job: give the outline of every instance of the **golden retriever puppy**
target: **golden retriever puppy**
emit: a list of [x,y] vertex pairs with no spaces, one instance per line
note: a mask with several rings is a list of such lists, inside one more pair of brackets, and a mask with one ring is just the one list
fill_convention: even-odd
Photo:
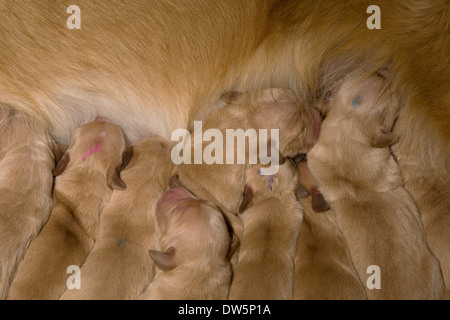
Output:
[[391,92],[388,83],[383,77],[376,75],[361,82],[351,78],[343,80],[329,100],[329,111],[322,125],[319,141],[308,154],[308,165],[325,198],[336,213],[336,222],[346,239],[353,261],[370,299],[440,299],[445,291],[439,263],[428,247],[418,211],[413,199],[404,186],[400,170],[388,147],[398,141],[398,137],[391,132],[400,111],[401,103],[397,95]]
[[74,266],[80,268],[93,246],[99,225],[100,215],[104,205],[111,195],[113,188],[124,189],[125,185],[120,178],[119,173],[123,166],[122,156],[125,151],[126,144],[122,131],[116,126],[101,119],[90,122],[77,129],[67,151],[52,173],[56,175],[54,194],[54,206],[49,219],[36,238],[32,241],[18,270],[9,292],[8,299],[58,299],[66,288],[67,281],[70,275],[67,268]]
[[0,231],[0,299],[5,299],[10,285],[19,264],[22,260],[29,244],[34,238],[47,220],[51,211],[52,203],[51,193],[53,181],[52,171],[55,165],[55,144],[49,134],[37,123],[35,119],[31,119],[25,115],[4,106],[0,106]]
[[[178,178],[182,185],[199,197],[205,199],[234,214],[238,213],[243,200],[243,192],[245,184],[245,170],[253,165],[260,162],[261,149],[265,149],[264,143],[267,143],[267,154],[274,156],[273,152],[277,152],[277,165],[282,163],[285,157],[292,157],[300,153],[304,153],[310,149],[318,138],[321,120],[320,114],[312,108],[304,108],[299,105],[297,97],[289,90],[276,88],[272,88],[254,92],[238,93],[224,98],[226,105],[219,109],[205,120],[202,125],[203,132],[210,130],[218,130],[223,136],[222,158],[218,159],[222,164],[215,162],[211,164],[181,164],[178,169]],[[243,141],[229,135],[229,131],[236,132],[240,129],[249,133],[251,129],[258,134],[257,146],[259,154],[255,149],[251,149],[251,139]],[[204,154],[209,145],[209,141],[202,141],[201,150]],[[272,140],[272,133],[278,129],[278,142]],[[238,164],[239,153],[244,154],[243,160]],[[265,140],[261,130],[266,130],[267,135]],[[195,135],[191,140],[195,150]],[[278,148],[271,150],[272,144],[276,144]],[[229,158],[230,154],[234,162],[230,164]],[[252,154],[256,155],[251,164]],[[234,149],[230,148],[230,140]],[[272,161],[271,166],[275,165]]]
[[367,295],[364,287],[355,268],[345,239],[335,221],[335,214],[320,192],[320,188],[309,170],[305,156],[296,158],[299,181],[302,187],[297,189],[297,196],[304,209],[304,216],[301,229],[302,230],[297,242],[297,249],[295,263],[294,294],[294,299],[303,300],[358,300],[367,299]]
[[294,299],[294,263],[297,239],[300,231],[303,215],[303,209],[297,200],[295,194],[298,184],[297,170],[291,161],[286,161],[279,169],[277,174],[263,177],[260,173],[261,166],[254,166],[246,171],[246,183],[244,200],[249,208],[243,208],[243,212],[240,216],[244,225],[244,232],[239,251],[239,260],[233,271],[233,278],[228,299],[237,300],[247,299],[252,300]]
[[192,197],[186,190],[180,187],[174,187],[162,197],[158,204],[156,215],[156,226],[155,231],[156,245],[155,250],[150,250],[149,254],[157,266],[156,275],[140,299],[203,300],[210,299],[215,300],[227,298],[231,277],[231,268],[228,256],[231,240],[226,222],[221,212],[209,202]]
[[98,235],[94,246],[81,269],[82,284],[79,290],[67,290],[60,299],[135,299],[139,297],[148,285],[153,276],[153,264],[147,252],[153,247],[153,239],[156,204],[169,187],[169,182],[174,170],[175,165],[170,161],[170,144],[164,139],[155,136],[142,139],[131,146],[132,154],[131,160],[121,175],[122,180],[126,183],[126,190],[114,190],[110,199],[102,211]]
[[297,242],[297,250],[295,260],[294,295],[294,299],[303,300],[364,300],[368,298],[365,289],[365,284],[362,283],[356,270],[345,239],[335,221],[335,213],[331,210],[326,211],[319,213],[315,212],[312,205],[313,201],[312,196],[307,198],[303,198],[299,200],[304,209],[304,215],[300,235]]

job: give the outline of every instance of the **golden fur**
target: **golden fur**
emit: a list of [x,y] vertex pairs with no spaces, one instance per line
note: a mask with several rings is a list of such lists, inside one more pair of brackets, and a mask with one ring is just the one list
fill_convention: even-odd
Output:
[[126,3],[83,0],[76,1],[82,11],[81,30],[68,30],[65,24],[67,8],[71,2],[4,0],[0,4],[0,101],[30,115],[60,142],[67,143],[74,129],[97,115],[106,116],[122,127],[131,142],[154,133],[169,139],[173,129],[191,127],[193,119],[204,119],[215,110],[215,101],[226,90],[259,90],[270,87],[288,88],[298,95],[301,105],[313,105],[317,96],[326,95],[335,82],[350,73],[371,74],[384,68],[394,90],[406,94],[407,98],[404,110],[397,121],[395,132],[400,139],[393,149],[400,166],[406,187],[415,200],[420,211],[430,247],[440,260],[447,286],[450,282],[450,250],[448,246],[450,231],[450,150],[448,146],[450,139],[450,77],[449,34],[450,8],[447,0],[421,1],[399,0],[380,0],[376,3],[381,9],[381,30],[369,30],[365,24],[367,18],[366,9],[371,3],[364,0],[335,1],[331,0],[259,0],[237,1],[170,0],[158,1],[138,0]]
[[286,161],[280,168],[271,184],[269,176],[259,176],[260,166],[254,166],[246,171],[246,187],[251,194],[251,206],[240,215],[244,225],[244,232],[239,251],[239,260],[233,271],[233,278],[230,289],[229,299],[236,300],[271,300],[276,299],[280,300],[293,299],[294,269],[294,263],[297,239],[299,234],[303,216],[303,209],[295,196],[298,183],[296,168],[290,161]]
[[153,264],[149,257],[148,252],[152,247],[156,203],[169,186],[169,182],[175,167],[170,160],[170,144],[165,140],[159,137],[150,137],[141,140],[132,145],[132,158],[126,169],[120,174],[127,186],[127,190],[114,190],[108,202],[102,212],[97,240],[92,250],[81,269],[83,284],[81,290],[67,290],[60,299],[135,299],[139,297],[153,277]]
[[51,211],[52,203],[51,193],[53,181],[52,170],[55,165],[55,145],[49,134],[33,120],[20,113],[5,107],[0,106],[0,227],[0,300],[5,298],[18,266],[22,260],[29,244],[36,236],[48,218]]
[[[261,129],[268,129],[267,136],[271,137],[271,129],[279,129],[279,160],[281,164],[285,157],[292,157],[300,153],[308,151],[316,141],[321,120],[319,114],[313,108],[304,108],[298,105],[297,97],[289,90],[274,88],[253,92],[248,92],[240,94],[231,100],[226,100],[227,104],[208,117],[203,123],[203,131],[213,128],[220,130],[224,138],[223,164],[180,164],[178,171],[178,177],[182,185],[201,198],[208,200],[236,215],[243,200],[242,194],[245,184],[245,170],[251,166],[249,159],[249,149],[247,141],[245,164],[237,164],[237,146],[234,150],[235,164],[227,164],[226,157],[227,150],[225,140],[227,129],[241,129],[245,131],[252,128],[258,132]],[[202,151],[209,143],[205,142],[202,147]],[[194,136],[192,140],[194,146]]]
[[298,238],[295,262],[294,295],[294,299],[303,300],[364,300],[368,298],[365,289],[365,284],[362,283],[356,270],[345,239],[335,221],[335,213],[331,210],[319,213],[313,211],[311,198],[299,199],[304,209],[303,222],[301,228],[301,233]]
[[368,277],[367,268],[372,265],[379,265],[381,272],[381,289],[365,289],[370,299],[441,299],[444,293],[444,285],[438,260],[429,250],[418,210],[413,199],[404,187],[400,170],[388,147],[399,140],[391,131],[401,108],[400,99],[392,93],[386,80],[380,76],[373,76],[360,83],[351,78],[344,80],[328,100],[329,111],[322,125],[319,141],[308,154],[308,165],[325,198],[336,213],[336,222],[345,237],[357,271],[364,283]]
[[[123,183],[117,175],[122,165],[122,156],[126,146],[122,131],[116,126],[110,123],[96,121],[90,122],[76,130],[69,148],[55,169],[54,174],[61,174],[56,178],[54,192],[55,203],[49,219],[36,238],[32,241],[18,270],[9,292],[8,299],[58,299],[63,293],[66,288],[66,282],[69,277],[66,269],[72,265],[81,266],[92,248],[97,234],[101,211],[112,192],[112,188],[124,188]],[[96,153],[88,155],[87,150],[95,144],[100,146]]]
[[[158,267],[154,278],[140,299],[157,300],[204,300],[208,299],[217,300],[227,298],[231,277],[231,268],[228,255],[231,239],[226,222],[220,211],[210,203],[193,197],[180,187],[175,187],[165,196],[161,200],[157,208],[155,234],[155,250],[150,250],[150,255]],[[179,194],[174,196],[174,191]]]

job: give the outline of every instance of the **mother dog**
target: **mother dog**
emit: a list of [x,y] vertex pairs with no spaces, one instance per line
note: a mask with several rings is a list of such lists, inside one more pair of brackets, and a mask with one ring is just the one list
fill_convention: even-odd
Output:
[[[450,74],[449,6],[446,0],[412,2],[382,0],[376,1],[381,11],[381,29],[368,30],[366,9],[373,3],[362,0],[337,1],[317,0],[255,0],[239,1],[175,0],[153,1],[137,0],[128,2],[92,0],[60,1],[4,0],[0,4],[0,102],[32,115],[60,142],[67,142],[76,127],[98,116],[103,116],[122,127],[130,142],[154,133],[169,138],[173,129],[189,127],[195,119],[203,119],[215,109],[210,106],[224,90],[253,90],[271,87],[285,87],[295,92],[304,104],[313,104],[316,99],[326,98],[336,82],[348,73],[356,73],[363,78],[383,69],[398,93],[408,97],[394,129],[401,139],[393,150],[399,162],[406,185],[419,206],[430,247],[440,261],[446,283],[450,287],[450,171],[450,126]],[[66,24],[68,17],[67,9],[72,3],[80,7],[81,29],[69,29]]]

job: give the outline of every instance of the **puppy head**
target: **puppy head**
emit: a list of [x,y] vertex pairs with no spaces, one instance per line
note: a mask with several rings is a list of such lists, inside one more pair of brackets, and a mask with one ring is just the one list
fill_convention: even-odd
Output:
[[229,249],[231,240],[225,219],[220,211],[215,206],[208,202],[196,198],[181,187],[174,187],[161,198],[157,205],[156,212],[156,223],[155,234],[160,250],[150,250],[149,254],[159,268],[163,270],[170,270],[185,262],[200,259],[204,260],[221,261],[227,259]]
[[54,176],[60,175],[65,171],[76,169],[99,170],[105,173],[108,185],[112,188],[119,189],[123,189],[126,187],[120,176],[120,172],[127,164],[130,161],[132,148],[126,149],[126,145],[125,138],[120,128],[113,124],[102,120],[97,120],[88,123],[75,130],[74,134],[67,150],[53,171]]
[[[287,157],[291,157],[301,153],[305,153],[314,145],[318,138],[321,122],[321,117],[319,113],[312,108],[307,108],[300,105],[296,96],[293,92],[287,89],[275,88],[271,88],[256,92],[243,93],[227,92],[222,97],[227,103],[242,104],[246,113],[242,115],[249,121],[249,127],[256,130],[261,129],[279,129],[279,149],[282,156]],[[268,137],[270,140],[270,134],[268,131]]]
[[256,165],[246,170],[246,184],[244,190],[243,199],[239,209],[239,213],[243,213],[248,208],[254,204],[269,198],[278,197],[282,194],[285,193],[295,194],[298,184],[298,176],[296,168],[293,162],[289,161],[285,161],[279,168],[277,174],[273,175],[262,175],[260,170],[263,165]]
[[341,117],[345,117],[348,119],[356,119],[352,122],[354,125],[354,133],[359,134],[358,130],[367,138],[366,140],[372,147],[383,148],[394,144],[398,141],[398,137],[393,133],[393,128],[401,110],[401,105],[397,96],[391,91],[385,78],[379,75],[375,75],[363,81],[356,81],[349,79],[343,81],[330,100],[330,114],[332,113],[336,121],[340,121]]

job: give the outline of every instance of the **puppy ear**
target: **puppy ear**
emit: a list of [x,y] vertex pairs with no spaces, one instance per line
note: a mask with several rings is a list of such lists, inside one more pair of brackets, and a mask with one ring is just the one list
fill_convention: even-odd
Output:
[[388,147],[398,142],[399,141],[399,137],[393,133],[391,132],[387,132],[382,128],[378,128],[375,133],[372,137],[371,142],[371,146],[377,148],[383,148]]
[[164,271],[168,271],[173,269],[177,266],[175,260],[175,249],[174,247],[170,247],[164,252],[152,250],[149,250],[149,254],[152,259],[158,267]]
[[58,163],[62,158],[64,154],[68,148],[68,145],[56,143],[57,142],[53,141],[53,147],[55,158],[56,163]]
[[231,238],[229,249],[227,253],[227,260],[231,260],[234,255],[237,251],[240,245],[240,238],[243,234],[243,227],[242,220],[236,216],[225,209],[220,209],[226,224],[229,233]]
[[239,209],[239,213],[242,213],[250,206],[253,194],[252,188],[247,185],[246,185],[244,189],[243,199],[240,205]]
[[126,189],[126,185],[123,181],[120,176],[120,173],[122,169],[122,165],[119,165],[114,171],[113,175],[112,176],[110,186],[114,189],[118,190],[122,190]]
[[317,213],[326,211],[330,209],[330,207],[328,203],[326,201],[321,193],[317,190],[313,190],[311,193],[312,199],[312,205],[313,211]]
[[134,147],[130,146],[123,152],[122,157],[122,163],[121,168],[122,170],[126,168],[130,162],[132,158],[133,154],[133,148]]
[[399,138],[396,134],[393,133],[394,126],[400,114],[403,104],[402,97],[399,93],[390,91],[389,83],[386,83],[386,86],[383,90],[382,94],[376,104],[376,109],[372,117],[377,117],[374,119],[368,119],[375,124],[375,129],[372,134],[370,141],[372,147],[383,148],[390,146],[398,142]]
[[296,193],[295,193],[297,200],[308,197],[309,193],[307,189],[302,184],[298,183],[296,190]]
[[53,176],[57,176],[63,173],[66,168],[67,164],[70,162],[70,158],[69,153],[66,152],[53,170],[53,172],[52,170]]
[[221,95],[220,99],[224,101],[225,103],[230,104],[236,101],[241,97],[243,93],[238,91],[226,91]]
[[133,149],[134,148],[130,147],[123,152],[122,157],[122,164],[117,167],[116,168],[113,174],[111,179],[110,186],[114,189],[118,190],[122,190],[126,189],[126,185],[122,179],[120,175],[121,171],[126,168],[126,167],[129,163],[131,160],[133,153]]
[[[399,137],[393,133],[393,129],[396,122],[400,113],[400,108],[398,103],[390,103],[384,106],[380,113],[378,122],[375,126],[374,132],[371,138],[371,146],[378,148],[383,148],[391,146],[399,141]],[[393,100],[392,98],[390,102]]]

